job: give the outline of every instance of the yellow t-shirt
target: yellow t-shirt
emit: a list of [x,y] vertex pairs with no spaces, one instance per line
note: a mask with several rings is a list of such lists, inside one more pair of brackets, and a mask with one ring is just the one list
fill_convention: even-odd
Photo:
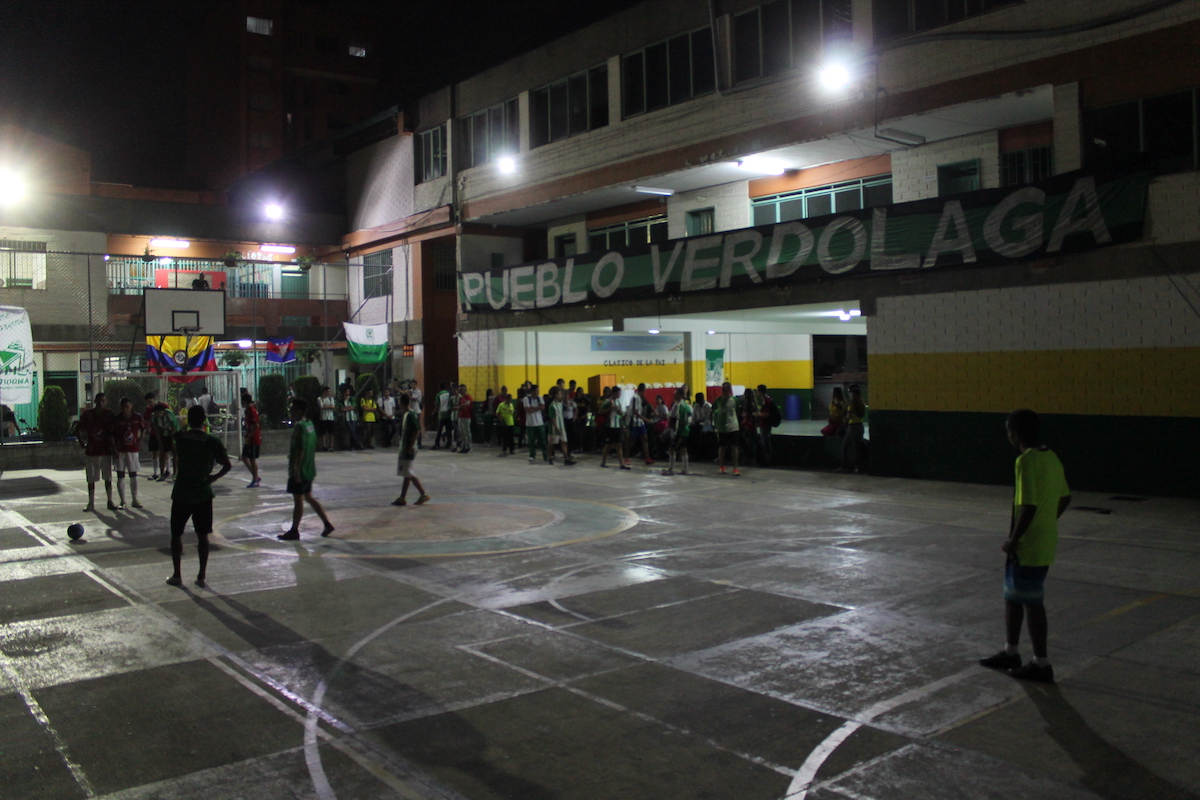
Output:
[[1021,566],[1048,566],[1053,564],[1056,552],[1058,507],[1060,499],[1070,494],[1061,462],[1053,451],[1047,448],[1030,448],[1020,455],[1015,461],[1015,480],[1014,507],[1025,505],[1036,506],[1036,511],[1033,521],[1017,543],[1017,559]]
[[363,415],[363,421],[366,423],[372,423],[376,421],[376,415],[375,413],[378,407],[376,401],[372,399],[363,399],[361,402],[361,407]]

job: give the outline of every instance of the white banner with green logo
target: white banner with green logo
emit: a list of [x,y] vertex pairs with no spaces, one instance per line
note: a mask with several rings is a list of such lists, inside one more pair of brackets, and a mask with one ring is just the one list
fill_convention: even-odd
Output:
[[0,403],[9,406],[33,402],[33,342],[29,316],[25,308],[0,305]]
[[352,361],[363,364],[378,364],[386,360],[388,348],[387,326],[383,324],[375,325],[360,325],[343,322],[349,347],[349,354]]

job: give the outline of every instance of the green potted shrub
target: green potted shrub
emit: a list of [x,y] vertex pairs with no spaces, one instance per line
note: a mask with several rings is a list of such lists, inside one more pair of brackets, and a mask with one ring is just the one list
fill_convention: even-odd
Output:
[[317,262],[316,257],[309,255],[301,255],[295,259],[297,266],[303,271],[309,271]]
[[261,376],[259,380],[257,400],[260,411],[274,426],[278,426],[289,417],[288,404],[288,383],[285,376],[277,373],[269,373]]
[[243,254],[235,250],[230,250],[221,257],[221,260],[225,266],[230,269],[236,268]]
[[318,400],[320,396],[322,383],[317,377],[309,375],[296,378],[292,385],[293,391],[296,397],[302,399],[307,403],[309,420],[318,420],[320,411]]
[[45,390],[39,403],[38,418],[43,440],[48,442],[63,440],[70,431],[70,416],[64,392],[59,386],[49,386]]

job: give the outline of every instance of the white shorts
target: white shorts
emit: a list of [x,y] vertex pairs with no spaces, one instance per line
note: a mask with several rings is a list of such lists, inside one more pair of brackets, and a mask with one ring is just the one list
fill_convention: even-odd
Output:
[[139,453],[135,452],[118,452],[112,456],[113,467],[118,474],[128,473],[135,475],[138,473],[139,465]]
[[85,467],[86,479],[88,483],[96,483],[102,480],[110,483],[112,477],[112,463],[113,457],[109,455],[92,456],[88,455],[86,459]]
[[562,441],[562,437],[555,435],[549,435],[547,439],[548,445],[552,446],[558,444]]
[[412,467],[415,460],[409,459],[400,459],[398,462],[397,474],[402,477],[411,479],[411,478],[415,477],[412,472]]

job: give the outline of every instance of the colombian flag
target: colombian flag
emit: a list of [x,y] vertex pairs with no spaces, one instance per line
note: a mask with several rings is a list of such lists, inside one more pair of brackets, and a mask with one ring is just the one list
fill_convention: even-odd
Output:
[[[194,336],[189,339],[185,336],[148,336],[146,340],[146,352],[148,371],[159,373],[174,373],[206,371],[216,371],[217,367],[212,336]],[[170,380],[181,382],[190,382],[199,378],[180,375]]]

